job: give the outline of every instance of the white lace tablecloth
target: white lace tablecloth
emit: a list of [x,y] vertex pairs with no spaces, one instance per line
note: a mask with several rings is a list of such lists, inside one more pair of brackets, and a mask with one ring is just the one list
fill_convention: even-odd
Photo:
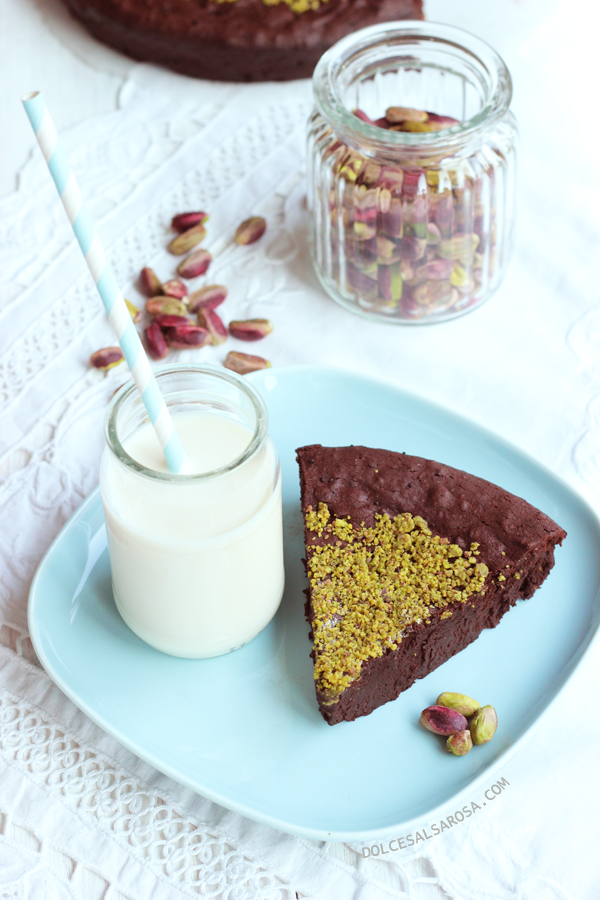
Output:
[[[517,756],[499,772],[508,784],[495,801],[466,821],[385,861],[363,860],[360,846],[326,845],[285,835],[244,819],[186,790],[140,761],[93,725],[57,689],[38,666],[27,634],[27,592],[37,564],[59,529],[97,483],[105,405],[127,374],[118,368],[105,375],[88,368],[89,353],[115,341],[38,150],[20,174],[19,190],[0,202],[0,897],[158,900],[191,895],[229,900],[292,900],[297,897],[373,900],[384,897],[448,897],[459,900],[597,900],[600,718],[596,715],[600,659],[593,653]],[[598,281],[600,188],[593,161],[595,37],[581,25],[594,13],[592,3],[502,0],[484,14],[474,2],[457,3],[454,17],[439,0],[430,0],[429,16],[470,26],[495,43],[513,71],[522,137],[517,248],[506,282],[488,306],[460,320],[435,327],[404,329],[364,322],[334,305],[317,286],[305,242],[304,125],[311,103],[310,84],[235,86],[193,82],[143,65],[132,68],[121,89],[117,110],[64,131],[63,138],[127,297],[142,302],[133,284],[142,265],[152,265],[165,280],[174,269],[165,249],[168,224],[174,212],[203,207],[211,212],[208,246],[214,256],[210,280],[229,285],[228,318],[266,316],[276,327],[259,349],[275,364],[328,363],[383,377],[471,417],[517,444],[571,482],[600,510],[600,290]],[[232,248],[231,232],[244,217],[257,213],[268,218],[268,235],[253,248]],[[224,348],[203,349],[204,360],[223,361]],[[12,128],[29,128],[24,116]]]

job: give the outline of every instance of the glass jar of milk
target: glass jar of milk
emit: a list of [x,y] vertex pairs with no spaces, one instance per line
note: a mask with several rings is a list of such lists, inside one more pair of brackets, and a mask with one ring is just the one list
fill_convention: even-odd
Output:
[[134,383],[117,392],[108,411],[105,430],[107,444],[101,464],[100,485],[106,521],[115,603],[126,624],[143,640],[167,654],[201,659],[227,653],[249,642],[270,622],[280,603],[284,584],[282,533],[281,476],[277,452],[268,435],[268,414],[262,399],[246,380],[224,369],[206,365],[160,367],[155,374],[188,458],[190,474],[170,473]]

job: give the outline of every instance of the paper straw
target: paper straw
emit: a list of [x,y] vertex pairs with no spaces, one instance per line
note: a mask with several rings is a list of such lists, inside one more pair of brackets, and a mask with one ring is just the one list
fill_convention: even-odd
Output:
[[153,373],[148,359],[117,283],[112,267],[108,261],[98,236],[94,222],[84,203],[77,183],[41,93],[32,92],[21,99],[87,264],[103,303],[162,449],[169,469],[174,473],[187,471],[187,463],[183,447]]

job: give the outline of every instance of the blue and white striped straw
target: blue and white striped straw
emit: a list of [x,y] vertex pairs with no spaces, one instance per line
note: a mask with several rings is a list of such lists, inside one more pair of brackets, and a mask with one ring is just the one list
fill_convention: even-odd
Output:
[[41,93],[34,92],[23,96],[22,101],[55,184],[101,298],[162,449],[169,469],[174,473],[184,472],[187,468],[184,450],[150,366],[149,362],[97,233],[94,222],[84,203],[78,186]]

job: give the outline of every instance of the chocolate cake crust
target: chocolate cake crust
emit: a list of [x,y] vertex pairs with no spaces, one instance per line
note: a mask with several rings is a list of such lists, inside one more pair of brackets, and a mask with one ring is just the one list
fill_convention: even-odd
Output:
[[216,2],[212,0],[66,0],[72,12],[95,37],[134,58],[163,65],[190,76],[214,80],[243,82],[273,80],[277,81],[310,77],[318,59],[336,41],[355,30],[382,22],[404,19],[422,19],[422,0],[328,0],[317,7],[297,14],[284,2],[269,6],[261,0],[236,0],[232,2]]
[[[348,520],[355,528],[374,526],[377,516],[386,515],[393,519],[401,514],[423,517],[432,533],[466,550],[478,544],[478,559],[490,569],[483,590],[464,601],[452,603],[444,609],[431,608],[429,622],[412,623],[404,632],[398,647],[362,662],[359,676],[334,700],[316,684],[318,704],[329,725],[368,714],[380,705],[391,700],[475,640],[484,628],[494,627],[519,598],[529,598],[545,579],[554,564],[554,548],[566,537],[566,532],[540,511],[522,499],[485,480],[437,462],[394,452],[357,446],[334,448],[312,445],[298,449],[303,514],[325,503],[332,517]],[[306,529],[307,563],[315,550],[328,540]],[[314,614],[309,587],[306,612],[312,626]]]

